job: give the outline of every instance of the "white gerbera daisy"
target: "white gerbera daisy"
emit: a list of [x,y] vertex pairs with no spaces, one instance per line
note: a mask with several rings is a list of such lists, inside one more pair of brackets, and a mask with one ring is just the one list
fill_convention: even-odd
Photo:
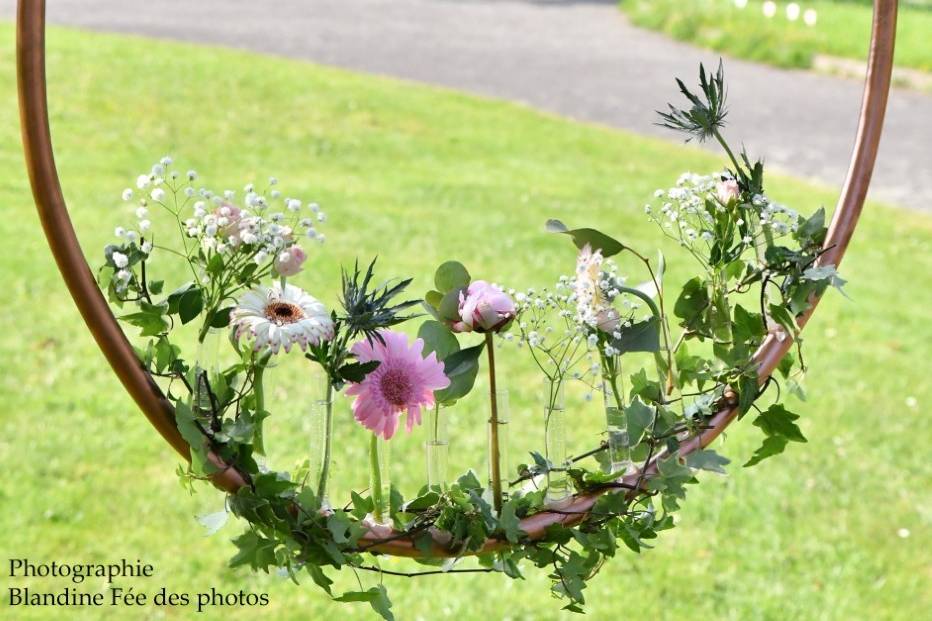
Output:
[[283,290],[278,282],[271,287],[257,287],[245,293],[231,313],[231,324],[236,340],[246,335],[253,339],[255,351],[268,349],[277,354],[282,346],[287,353],[296,342],[303,351],[310,344],[315,345],[331,339],[334,333],[333,322],[324,304],[297,287],[289,284]]

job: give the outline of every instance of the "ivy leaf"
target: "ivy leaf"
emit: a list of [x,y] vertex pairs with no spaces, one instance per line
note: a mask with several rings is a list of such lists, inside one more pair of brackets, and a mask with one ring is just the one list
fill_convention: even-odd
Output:
[[799,223],[798,227],[793,236],[803,247],[821,246],[823,244],[827,230],[825,226],[825,209],[820,207],[813,215]]
[[191,449],[191,468],[197,474],[208,474],[215,469],[207,459],[206,438],[196,424],[193,411],[188,404],[182,401],[177,401],[175,409],[175,419],[178,430],[182,437]]
[[197,521],[204,527],[206,536],[211,536],[217,532],[227,523],[229,516],[229,512],[225,509],[217,512],[201,515],[197,517]]
[[423,339],[425,346],[423,352],[424,357],[435,351],[438,361],[443,361],[451,354],[459,350],[460,348],[458,341],[451,331],[443,324],[438,321],[427,320],[419,328],[417,337]]
[[839,276],[836,268],[833,264],[816,267],[811,267],[805,270],[802,275],[802,279],[817,282],[824,282],[836,288],[843,296],[848,297],[843,288],[846,283],[844,279]]
[[374,611],[387,621],[394,621],[394,617],[390,609],[392,605],[387,595],[386,588],[382,584],[364,591],[352,591],[346,592],[339,596],[334,598],[335,601],[346,602],[368,602]]
[[507,540],[514,544],[518,543],[526,534],[520,527],[520,521],[516,514],[516,501],[512,500],[503,505],[499,521],[501,527],[505,534]]
[[805,443],[806,439],[797,425],[794,421],[798,419],[798,415],[786,410],[784,406],[780,404],[773,404],[766,411],[761,414],[754,420],[753,424],[762,429],[767,436],[781,436],[790,441]]
[[323,571],[321,567],[312,563],[307,563],[306,566],[307,570],[313,581],[330,595],[332,595],[331,585],[334,583]]
[[753,370],[740,376],[738,381],[739,413],[742,416],[749,410],[759,394],[760,390],[756,371]]
[[787,334],[795,337],[798,333],[798,327],[795,318],[789,308],[780,304],[769,304],[769,313],[772,319],[778,324],[783,327]]
[[771,456],[782,453],[789,441],[800,442],[806,442],[805,438],[795,422],[799,416],[787,410],[781,404],[774,404],[756,418],[753,424],[761,429],[767,436],[761,445],[744,467],[750,467]]
[[565,234],[571,237],[576,247],[581,249],[588,244],[593,251],[600,250],[603,257],[607,258],[623,251],[625,247],[622,243],[607,235],[597,230],[589,228],[574,229],[570,229],[563,223],[559,220],[551,219],[546,222],[546,230],[551,233]]
[[467,287],[471,280],[470,274],[462,264],[456,261],[447,261],[439,266],[435,273],[434,280],[436,289],[441,293],[445,294],[453,290],[458,290]]
[[334,511],[327,519],[327,527],[332,536],[334,541],[339,544],[347,543],[350,540],[347,534],[352,524],[344,511]]
[[351,491],[351,499],[353,507],[352,513],[357,519],[362,520],[369,512],[373,511],[374,504],[371,498],[361,496],[361,495],[354,491]]
[[161,295],[164,285],[164,280],[153,280],[148,282],[148,290],[150,294],[155,295]]
[[140,302],[140,311],[124,315],[118,319],[140,328],[140,336],[158,336],[168,331],[170,325],[164,315],[168,307],[164,304],[149,304],[145,302]]
[[636,446],[640,441],[647,427],[650,426],[654,418],[655,408],[646,404],[638,394],[625,409],[625,415],[629,440],[631,446]]
[[722,474],[726,474],[723,466],[729,464],[730,460],[712,450],[704,449],[689,454],[686,458],[687,465],[692,468],[706,470]]
[[781,436],[770,436],[765,439],[760,447],[755,452],[749,461],[743,467],[750,467],[755,465],[768,457],[779,454],[783,452],[788,441],[787,439]]
[[457,484],[463,491],[476,490],[481,490],[482,486],[474,471],[471,469],[457,479]]
[[229,563],[230,568],[248,564],[254,570],[261,569],[267,571],[269,567],[276,564],[274,550],[276,546],[276,540],[262,537],[250,530],[232,541],[239,550]]

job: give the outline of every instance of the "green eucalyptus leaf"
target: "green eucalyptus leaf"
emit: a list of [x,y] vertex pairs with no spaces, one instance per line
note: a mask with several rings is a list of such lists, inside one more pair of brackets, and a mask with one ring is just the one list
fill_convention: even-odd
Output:
[[179,300],[178,309],[179,318],[181,319],[182,324],[187,324],[199,315],[203,309],[204,303],[203,290],[200,288],[192,288],[184,293]]
[[437,291],[445,294],[451,291],[461,289],[467,287],[471,280],[470,274],[462,264],[456,261],[447,261],[439,266],[435,273],[434,281]]
[[447,388],[434,392],[436,402],[442,404],[448,404],[467,395],[473,387],[479,370],[479,358],[486,344],[481,344],[454,352],[444,359],[444,372],[450,381],[450,385]]
[[187,282],[168,295],[166,299],[168,307],[167,314],[177,314],[179,311],[179,307],[182,296],[197,286],[192,282]]
[[439,318],[444,321],[451,322],[455,322],[460,320],[459,307],[459,298],[461,289],[455,289],[445,294],[438,307]]
[[619,353],[638,352],[655,352],[660,351],[660,324],[658,319],[652,316],[648,319],[634,323],[629,326],[619,327],[620,337],[612,340],[611,344]]
[[674,306],[674,315],[682,320],[681,325],[691,330],[701,331],[704,326],[704,315],[706,310],[711,302],[706,284],[700,277],[695,277],[685,284]]
[[574,229],[569,229],[561,220],[551,219],[546,222],[546,229],[548,232],[569,235],[572,239],[577,248],[581,249],[588,244],[593,251],[600,250],[603,257],[609,257],[617,254],[623,251],[625,247],[622,243],[607,235],[595,229],[588,228]]
[[218,310],[211,314],[209,324],[211,328],[224,328],[228,326],[230,322],[230,313],[235,307],[230,306]]
[[355,362],[346,364],[339,368],[337,373],[343,380],[355,383],[360,383],[364,381],[366,376],[373,371],[380,365],[380,361],[375,360],[364,362]]
[[437,354],[437,359],[441,361],[445,360],[448,356],[455,352],[460,350],[459,343],[448,327],[438,321],[427,320],[421,325],[418,331],[418,338],[421,338],[425,344],[423,355],[426,356],[433,352]]
[[224,267],[224,261],[222,255],[216,253],[210,258],[206,269],[208,273],[215,278],[222,274]]

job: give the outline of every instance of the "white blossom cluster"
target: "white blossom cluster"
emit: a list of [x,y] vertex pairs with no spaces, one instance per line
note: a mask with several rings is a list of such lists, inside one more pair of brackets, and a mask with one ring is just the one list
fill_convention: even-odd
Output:
[[[307,256],[299,242],[299,237],[323,244],[325,237],[317,228],[328,219],[316,203],[283,196],[277,188],[278,180],[271,176],[264,191],[258,191],[253,183],[245,185],[241,198],[231,189],[220,193],[195,185],[198,175],[193,169],[183,173],[173,169],[173,159],[166,155],[150,168],[150,172],[138,175],[134,188],[126,188],[122,193],[123,201],[135,205],[136,227],[116,227],[115,235],[125,243],[134,244],[147,256],[156,246],[149,209],[160,208],[171,214],[186,238],[197,243],[184,242],[184,255],[190,260],[200,250],[208,259],[215,254],[225,256],[225,262],[250,261],[262,267],[273,267],[278,276],[290,276],[298,272]],[[125,288],[132,278],[131,270],[125,269],[128,257],[118,252],[111,255],[118,270],[115,276],[117,289]]]
[[679,177],[674,188],[655,190],[654,197],[662,202],[659,209],[649,204],[644,207],[649,219],[658,224],[667,235],[691,251],[698,258],[705,255],[715,242],[715,215],[731,211],[735,217],[734,223],[738,228],[747,225],[748,231],[741,240],[750,247],[756,245],[762,237],[774,238],[794,232],[800,223],[798,213],[759,194],[752,197],[749,202],[739,194],[736,181],[726,172],[719,172],[708,175],[700,175],[688,172]]

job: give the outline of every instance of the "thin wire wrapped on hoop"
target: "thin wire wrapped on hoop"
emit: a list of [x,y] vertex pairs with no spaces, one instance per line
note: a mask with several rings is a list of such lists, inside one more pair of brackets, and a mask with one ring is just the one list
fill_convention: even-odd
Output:
[[[156,430],[180,454],[190,460],[189,448],[175,426],[173,407],[140,362],[102,294],[85,259],[66,208],[55,163],[49,126],[45,68],[45,0],[19,0],[17,16],[17,70],[21,126],[26,162],[37,210],[53,255],[69,291],[95,340],[123,385]],[[820,265],[840,265],[862,209],[872,175],[882,129],[892,70],[898,0],[874,0],[874,13],[867,70],[858,127],[851,161],[819,261]],[[521,527],[531,539],[540,538],[549,524],[577,524],[594,504],[599,494],[580,494],[558,513],[545,511],[521,520]],[[766,381],[793,343],[788,335],[770,334],[755,354],[760,382]],[[709,444],[738,416],[737,407],[727,407],[713,416],[706,431],[681,443],[679,454],[684,456]],[[369,551],[404,556],[423,556],[408,537],[377,543],[373,541]],[[211,478],[217,487],[232,493],[247,483],[234,468],[223,468]],[[626,476],[622,483],[634,485],[653,474],[657,469],[657,456],[642,471]],[[431,555],[448,556],[456,554],[437,542]],[[816,298],[809,310],[797,319],[802,329],[818,302]],[[508,543],[490,539],[483,551],[489,551]],[[218,466],[223,465],[216,456],[211,456]]]

